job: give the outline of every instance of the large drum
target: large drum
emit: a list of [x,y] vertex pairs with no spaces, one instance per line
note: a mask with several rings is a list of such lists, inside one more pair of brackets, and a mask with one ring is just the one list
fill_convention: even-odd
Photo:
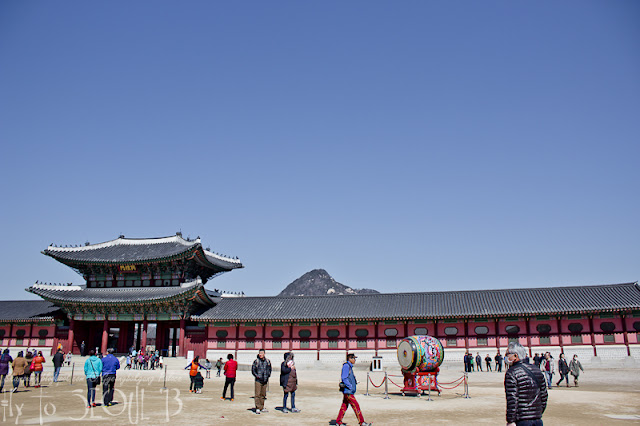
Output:
[[441,342],[437,339],[430,336],[420,335],[418,336],[410,336],[401,340],[398,345],[397,350],[398,359],[402,372],[413,374],[417,372],[426,372],[433,371],[440,366],[444,358],[444,350]]

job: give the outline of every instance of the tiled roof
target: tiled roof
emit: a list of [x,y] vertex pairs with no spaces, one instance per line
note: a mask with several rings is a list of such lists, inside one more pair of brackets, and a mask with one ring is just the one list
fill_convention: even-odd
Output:
[[60,307],[56,306],[51,302],[38,300],[28,300],[26,301],[0,301],[0,321],[23,321],[52,320],[57,313],[62,313]]
[[562,314],[640,309],[640,289],[637,283],[607,285],[500,290],[454,291],[444,292],[375,294],[332,296],[263,297],[222,298],[219,304],[194,319],[203,320],[294,320],[389,319],[476,317],[491,317],[544,314]]
[[179,234],[171,237],[139,239],[133,239],[121,237],[112,241],[96,244],[74,247],[67,247],[49,246],[43,253],[64,263],[95,264],[117,264],[143,262],[147,261],[167,259],[197,250],[201,251],[204,258],[213,265],[226,270],[241,268],[242,264],[239,260],[215,254],[203,249],[199,238],[191,241],[183,239]]
[[110,304],[137,303],[159,301],[194,296],[198,303],[213,304],[204,287],[201,280],[195,280],[180,286],[162,287],[132,287],[100,288],[87,288],[83,286],[57,286],[36,284],[26,290],[50,301],[56,303]]

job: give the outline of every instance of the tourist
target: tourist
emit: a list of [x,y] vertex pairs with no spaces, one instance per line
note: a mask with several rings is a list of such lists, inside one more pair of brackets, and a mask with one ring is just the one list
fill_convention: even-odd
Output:
[[27,363],[27,368],[26,366],[24,372],[23,376],[24,386],[26,387],[30,387],[30,380],[34,365],[32,364],[33,360],[34,354],[28,350],[28,347],[26,352],[25,359]]
[[488,353],[485,358],[485,361],[488,373],[490,371],[492,371],[492,359],[490,355]]
[[95,402],[96,387],[100,382],[100,377],[103,367],[103,363],[96,355],[95,350],[90,350],[88,354],[89,358],[85,362],[84,367],[84,371],[86,378],[88,390],[87,395],[87,408],[95,407],[97,406]]
[[72,361],[72,354],[70,350],[66,355],[66,358],[67,366],[70,366]]
[[552,357],[550,353],[546,352],[541,363],[541,367],[540,368],[544,374],[547,380],[547,385],[548,389],[552,389],[552,377],[554,373],[554,365],[552,361]]
[[482,359],[478,351],[475,359],[476,361],[476,367],[478,371],[483,371],[482,368]]
[[127,369],[131,370],[132,359],[131,354],[128,354],[126,358],[126,364],[125,369]]
[[224,364],[225,386],[224,384],[223,394],[221,398],[222,400],[226,400],[226,395],[227,389],[230,385],[230,393],[231,401],[235,400],[234,399],[234,385],[236,380],[237,364],[232,354],[228,354],[227,357],[228,361]]
[[43,370],[43,363],[45,363],[45,358],[40,350],[37,355],[33,358],[32,365],[33,370],[35,374],[35,387],[40,389],[41,385],[41,377]]
[[540,358],[539,353],[535,353],[534,356],[533,360],[535,365],[539,368],[540,366],[541,360],[541,356]]
[[217,373],[217,377],[220,377],[221,371],[223,364],[223,359],[221,358],[219,358],[216,363]]
[[195,392],[194,385],[195,387],[194,381],[197,374],[199,368],[205,368],[203,365],[199,364],[199,356],[195,356],[195,357],[190,364],[185,367],[185,370],[188,369],[190,370],[189,374],[190,378],[190,392]]
[[13,361],[12,365],[13,387],[12,392],[17,392],[19,386],[20,380],[24,375],[27,368],[29,368],[29,365],[26,359],[23,355],[23,351],[19,351],[17,357]]
[[502,372],[502,362],[503,358],[499,351],[498,351],[494,359],[496,364],[495,366],[496,370],[496,372]]
[[80,346],[80,348],[81,356],[85,357],[83,356],[85,356],[85,352],[86,346],[84,341],[83,340]]
[[194,383],[194,392],[198,394],[202,393],[202,389],[204,384],[204,379],[200,372],[198,371],[194,377],[193,381]]
[[160,355],[158,361],[158,365],[161,370],[163,367],[163,357],[164,356]]
[[469,366],[469,372],[473,372],[475,368],[474,367],[474,359],[471,353],[469,353],[467,354]]
[[556,386],[559,386],[563,379],[564,379],[566,383],[566,387],[569,387],[569,381],[568,377],[569,373],[569,367],[566,361],[564,353],[561,353],[559,358],[558,365],[558,370],[560,375],[560,379],[559,380],[556,384]]
[[52,361],[54,368],[53,381],[55,384],[58,380],[59,375],[61,368],[64,363],[64,357],[63,352],[61,348],[59,348],[53,357]]
[[[280,384],[283,388],[284,393],[283,400],[283,405],[282,412],[286,413],[290,412],[297,413],[301,411],[295,407],[295,392],[297,388],[297,373],[294,361],[294,355],[290,352],[284,353],[284,361],[281,365]],[[290,393],[291,395],[291,410],[287,410],[287,400]]]
[[0,356],[0,393],[2,392],[5,382],[6,377],[8,374],[9,368],[9,364],[13,362],[9,349],[7,347]]
[[119,360],[113,355],[114,351],[113,347],[112,348],[107,349],[107,356],[102,359],[103,368],[102,369],[103,393],[103,404],[106,406],[111,406],[112,404],[116,379],[116,372],[120,367]]
[[347,360],[342,366],[340,387],[343,394],[343,401],[336,421],[336,425],[343,425],[342,420],[350,404],[358,420],[358,424],[362,426],[369,426],[370,424],[366,423],[363,416],[358,403],[355,397],[357,382],[353,370],[353,366],[355,363],[357,358],[355,354],[349,353],[347,356]]
[[255,379],[255,393],[254,397],[255,407],[255,414],[261,414],[262,412],[266,412],[269,410],[264,409],[264,402],[266,398],[267,385],[272,371],[271,363],[265,356],[265,349],[260,349],[257,357],[252,366],[252,374]]
[[580,374],[580,370],[584,372],[582,365],[578,359],[578,355],[574,354],[573,358],[570,363],[569,365],[569,369],[571,374],[574,378],[574,383],[575,387],[578,387],[578,379]]
[[471,367],[470,365],[469,354],[467,351],[464,355],[463,359],[464,365],[464,371],[466,372],[470,372]]
[[504,384],[506,397],[506,418],[507,426],[525,425],[530,426],[543,426],[542,415],[546,409],[547,399],[547,392],[544,376],[539,368],[521,362],[526,356],[526,349],[518,343],[510,342],[504,358],[510,367],[505,374]]
[[208,379],[210,379],[210,371],[212,367],[212,363],[207,359],[205,359],[206,377]]

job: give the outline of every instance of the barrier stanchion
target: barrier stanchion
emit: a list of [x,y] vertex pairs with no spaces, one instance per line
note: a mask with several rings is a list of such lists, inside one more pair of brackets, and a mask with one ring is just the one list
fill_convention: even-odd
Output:
[[366,389],[365,396],[369,396],[369,391],[368,393],[369,387],[369,383],[370,379],[369,372],[367,372]]
[[464,392],[463,397],[467,399],[472,398],[469,396],[468,385],[468,374],[469,373],[465,372],[464,377]]
[[390,399],[389,395],[388,394],[388,374],[385,370],[385,395],[384,399]]
[[70,385],[72,385],[73,379],[74,370],[75,366],[75,362],[73,363],[72,364],[72,371],[70,381]]
[[166,386],[166,380],[167,368],[166,366],[162,369],[164,369],[164,377],[163,388],[161,389],[165,390],[167,389]]
[[430,398],[431,390],[431,375],[429,375],[428,378],[428,395],[427,401],[432,401],[431,396]]

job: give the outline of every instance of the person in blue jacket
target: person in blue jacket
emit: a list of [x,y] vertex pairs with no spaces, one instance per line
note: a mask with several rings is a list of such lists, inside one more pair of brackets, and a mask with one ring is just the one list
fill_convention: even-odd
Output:
[[103,404],[106,406],[112,406],[116,376],[116,372],[120,367],[119,360],[113,355],[114,349],[112,348],[107,349],[108,355],[102,359],[103,368],[102,370],[103,392]]
[[357,382],[353,370],[353,366],[355,363],[357,358],[355,354],[349,353],[346,361],[343,365],[341,373],[341,385],[343,396],[343,400],[336,422],[337,425],[343,425],[342,420],[350,404],[358,420],[358,424],[362,426],[370,426],[370,423],[366,423],[358,403],[355,397]]
[[86,361],[84,365],[84,370],[87,382],[88,389],[87,396],[88,408],[96,407],[95,398],[96,386],[99,382],[101,373],[103,368],[103,364],[101,360],[97,357],[94,350],[89,350],[89,357]]

